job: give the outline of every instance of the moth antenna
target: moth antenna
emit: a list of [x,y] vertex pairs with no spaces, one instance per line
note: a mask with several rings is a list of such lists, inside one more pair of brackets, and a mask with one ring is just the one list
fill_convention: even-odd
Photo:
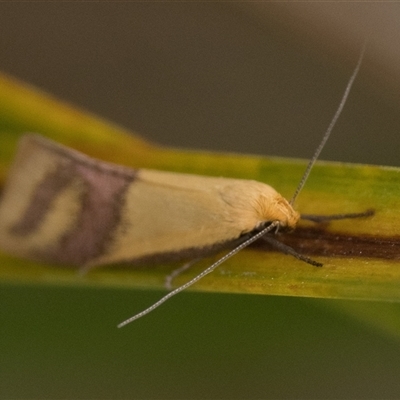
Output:
[[[191,286],[216,269],[221,264],[272,230],[279,227],[279,221],[272,221],[269,225],[240,244],[192,279],[167,294],[148,308],[136,314],[117,325],[119,329],[134,321],[150,313],[172,297]],[[314,154],[309,162],[300,182],[292,198],[289,203],[293,205],[297,197],[304,186],[312,168],[318,158],[330,135],[343,109],[354,81],[359,71],[366,48],[366,43],[364,43],[357,65],[346,87],[344,94],[337,110],[330,124]]]
[[356,77],[358,73],[362,62],[366,47],[366,42],[364,42],[358,61],[353,73],[350,78],[345,90],[339,106],[324,135],[312,158],[311,158],[309,162],[298,186],[292,198],[288,204],[293,205],[297,197],[304,186],[314,165],[318,158],[327,141],[330,136],[333,129],[343,109],[346,102],[352,86]]
[[148,314],[161,305],[169,299],[177,294],[182,291],[186,289],[201,279],[205,276],[213,271],[221,264],[252,243],[272,230],[279,225],[279,221],[274,221],[269,225],[265,228],[236,247],[218,260],[191,280],[181,286],[170,292],[155,303],[151,306],[139,313],[129,318],[117,325],[118,328],[121,328],[130,323]]

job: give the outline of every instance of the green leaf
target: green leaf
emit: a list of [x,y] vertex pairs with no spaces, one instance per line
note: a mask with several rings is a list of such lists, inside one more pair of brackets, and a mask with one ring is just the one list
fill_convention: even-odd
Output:
[[[280,238],[297,250],[323,263],[323,268],[317,268],[275,251],[260,243],[232,258],[194,286],[193,290],[236,293],[246,293],[331,298],[400,301],[400,273],[399,234],[400,218],[397,207],[400,196],[400,169],[385,167],[319,162],[314,168],[306,186],[299,196],[296,206],[301,213],[314,214],[351,213],[374,209],[376,215],[366,218],[336,221],[324,225],[301,221],[298,231]],[[25,132],[37,132],[98,158],[138,168],[143,167],[198,174],[255,179],[272,185],[287,198],[291,197],[304,171],[306,162],[300,160],[176,150],[165,148],[149,143],[119,127],[87,113],[78,110],[3,74],[0,79],[0,184],[4,182],[19,137]],[[82,275],[76,269],[36,263],[0,254],[0,281],[16,283],[120,287],[163,288],[165,276],[179,265],[162,265],[143,268],[121,268],[114,266],[92,270]],[[216,260],[217,256],[203,260],[174,280],[174,285],[182,284]]]

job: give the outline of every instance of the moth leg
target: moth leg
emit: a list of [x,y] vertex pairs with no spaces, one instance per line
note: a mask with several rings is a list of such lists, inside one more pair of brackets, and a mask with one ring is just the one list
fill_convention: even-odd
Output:
[[[164,281],[164,285],[166,289],[171,290],[173,289],[172,285],[172,281],[178,276],[182,273],[187,270],[197,262],[201,260],[207,256],[203,256],[205,257],[199,257],[192,260],[186,263],[182,266],[174,270],[168,275],[166,277]],[[251,233],[247,233],[229,243],[229,246],[234,248],[247,241],[252,235]],[[214,253],[217,254],[217,252]]]
[[299,253],[294,249],[287,245],[281,242],[274,237],[266,235],[261,238],[270,244],[275,248],[280,251],[284,253],[292,256],[311,265],[318,267],[322,267],[323,264],[318,262]]
[[371,209],[369,209],[361,213],[336,214],[328,215],[319,215],[301,214],[301,219],[319,223],[327,222],[335,220],[347,219],[362,218],[371,216],[375,214],[375,210]]
[[174,270],[168,275],[165,278],[164,285],[166,289],[171,290],[173,289],[172,285],[172,281],[178,276],[182,273],[187,270],[193,265],[197,262],[203,258],[196,258],[186,263],[182,266]]

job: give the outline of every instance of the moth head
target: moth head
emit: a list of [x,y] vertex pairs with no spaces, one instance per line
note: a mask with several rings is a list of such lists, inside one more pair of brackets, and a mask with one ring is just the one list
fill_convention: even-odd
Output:
[[273,196],[266,197],[261,195],[258,201],[258,208],[260,216],[262,223],[259,225],[264,225],[269,222],[278,221],[280,230],[294,230],[300,218],[300,214],[296,211],[293,208],[285,198],[278,193],[276,191]]
[[234,185],[231,184],[224,186],[221,196],[226,204],[231,205],[229,217],[241,228],[241,233],[245,233],[262,228],[272,222],[277,222],[280,230],[291,230],[295,228],[300,216],[293,208],[286,199],[270,186],[256,181],[246,181],[236,180]]

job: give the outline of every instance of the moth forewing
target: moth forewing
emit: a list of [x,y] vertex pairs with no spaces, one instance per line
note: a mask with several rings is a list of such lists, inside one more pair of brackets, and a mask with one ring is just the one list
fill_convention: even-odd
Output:
[[278,203],[280,197],[271,186],[252,181],[218,178],[145,170],[138,170],[137,179],[127,190],[124,205],[121,212],[120,225],[116,228],[113,241],[108,251],[96,261],[100,263],[108,263],[150,257],[157,254],[175,254],[175,257],[192,249],[192,254],[201,255],[203,251],[223,243],[228,243],[253,230],[262,223],[276,219],[276,213],[266,207],[260,210],[260,204],[273,201]]
[[0,244],[1,248],[15,255],[30,258],[37,258],[42,252],[54,248],[61,239],[65,231],[70,230],[75,223],[75,216],[78,210],[79,190],[77,185],[66,188],[61,195],[53,199],[52,206],[44,210],[43,204],[47,202],[46,196],[51,194],[38,190],[43,182],[49,181],[55,191],[61,178],[57,172],[59,168],[59,157],[55,154],[49,154],[46,148],[37,145],[27,136],[20,141],[19,148],[14,162],[10,170],[2,195],[0,206]]
[[286,200],[268,185],[256,181],[208,177],[142,169],[135,170],[94,159],[37,135],[26,135],[21,140],[17,156],[4,190],[4,195],[0,207],[0,247],[16,255],[43,261],[77,265],[100,265],[114,263],[144,262],[154,259],[178,259],[202,255],[226,245],[270,221],[278,221],[282,227],[294,227],[299,217]]

